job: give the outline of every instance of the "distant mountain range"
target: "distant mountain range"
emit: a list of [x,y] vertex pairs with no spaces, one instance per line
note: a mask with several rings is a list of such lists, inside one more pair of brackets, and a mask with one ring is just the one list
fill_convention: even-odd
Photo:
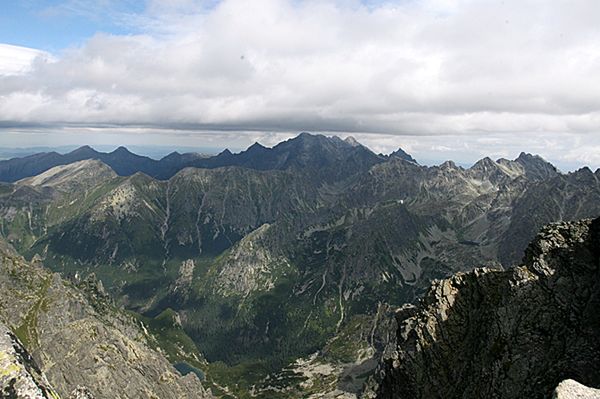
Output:
[[282,170],[292,168],[309,168],[314,169],[338,163],[340,167],[347,166],[353,168],[359,163],[366,167],[384,161],[390,157],[396,157],[416,162],[412,157],[400,149],[389,156],[377,155],[351,138],[344,141],[336,136],[329,138],[324,136],[302,133],[297,137],[281,143],[272,148],[266,148],[256,142],[245,151],[235,154],[226,149],[214,157],[192,153],[181,154],[175,151],[159,160],[134,154],[124,147],[120,147],[109,153],[98,152],[89,146],[84,146],[65,154],[54,152],[44,152],[23,157],[0,161],[0,181],[12,182],[41,173],[53,167],[90,159],[97,159],[109,166],[119,175],[126,176],[141,172],[151,177],[162,180],[168,179],[184,168],[191,167],[212,169],[218,167],[237,166],[260,170]]
[[[46,266],[73,281],[94,272],[118,303],[153,325],[175,319],[187,338],[210,363],[203,365],[215,388],[226,386],[238,397],[248,397],[251,389],[258,397],[273,398],[273,377],[277,375],[278,397],[300,397],[342,385],[348,394],[356,393],[372,369],[389,333],[380,333],[385,310],[419,299],[433,281],[485,265],[497,269],[519,263],[530,241],[545,223],[600,216],[600,172],[584,168],[565,175],[539,156],[523,153],[515,160],[485,158],[466,169],[449,162],[431,167],[420,165],[401,149],[388,156],[378,155],[355,141],[305,133],[270,148],[255,144],[238,155],[225,151],[213,157],[174,153],[158,161],[136,155],[123,148],[104,154],[85,146],[66,155],[48,153],[0,162],[0,234],[28,258],[42,259]],[[314,380],[312,386],[297,374],[326,361],[334,372],[327,381]],[[340,345],[358,334],[353,345]]]

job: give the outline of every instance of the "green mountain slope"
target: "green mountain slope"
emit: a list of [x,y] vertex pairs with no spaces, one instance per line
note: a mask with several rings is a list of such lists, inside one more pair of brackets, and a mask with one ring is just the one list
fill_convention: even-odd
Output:
[[[540,158],[522,154],[516,161],[483,159],[468,170],[449,162],[430,168],[394,156],[369,165],[364,158],[344,154],[334,160],[320,159],[313,143],[330,139],[302,137],[292,147],[306,139],[306,151],[293,154],[293,166],[285,167],[289,155],[271,158],[272,170],[233,166],[209,169],[185,168],[164,182],[139,173],[122,178],[97,161],[86,161],[49,170],[42,175],[0,187],[1,233],[29,257],[40,254],[47,266],[73,280],[94,272],[120,305],[143,315],[147,323],[160,326],[167,311],[208,360],[238,367],[237,371],[224,366],[215,373],[227,381],[227,372],[256,371],[247,386],[320,349],[359,317],[373,318],[380,303],[398,305],[416,300],[434,280],[484,265],[498,268],[518,262],[529,240],[543,223],[600,214],[598,174],[584,169],[564,176]],[[268,151],[256,146],[243,155],[247,166]],[[324,153],[345,145],[333,140]],[[364,151],[364,147],[351,146],[356,151]]]

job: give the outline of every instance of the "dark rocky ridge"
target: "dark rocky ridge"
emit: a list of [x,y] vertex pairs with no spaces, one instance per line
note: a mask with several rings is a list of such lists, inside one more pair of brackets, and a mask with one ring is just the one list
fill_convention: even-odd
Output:
[[600,387],[600,315],[597,311],[600,305],[600,219],[554,224],[543,229],[527,250],[523,265],[504,271],[480,269],[435,282],[426,296],[417,307],[405,306],[397,312],[396,341],[388,347],[364,397],[395,398],[548,398],[562,380],[572,379],[591,387]]
[[417,162],[411,155],[406,152],[401,148],[398,149],[390,154],[389,153],[389,158],[397,158],[412,162],[416,164]]
[[[236,166],[259,170],[272,170],[305,169],[316,172],[323,178],[333,179],[348,176],[360,170],[366,170],[371,166],[385,161],[386,157],[377,155],[367,148],[352,141],[344,141],[335,136],[331,137],[302,133],[296,137],[278,144],[271,149],[256,143],[238,154],[232,154],[228,149],[213,157],[203,157],[196,154],[181,154],[174,152],[159,160],[155,160],[148,157],[133,154],[124,147],[120,147],[109,153],[99,152],[86,145],[64,155],[55,152],[35,154],[30,156],[0,161],[0,181],[11,182],[40,174],[54,167],[84,160],[95,159],[105,163],[121,176],[128,176],[141,172],[156,179],[165,180],[171,178],[178,172],[187,167],[210,169],[229,166]],[[404,156],[411,158],[408,154],[402,152]]]

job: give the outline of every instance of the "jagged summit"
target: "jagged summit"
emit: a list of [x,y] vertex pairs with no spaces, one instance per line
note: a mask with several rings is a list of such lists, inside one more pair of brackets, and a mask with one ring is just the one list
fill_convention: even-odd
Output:
[[343,140],[350,145],[354,147],[361,146],[362,144],[357,141],[354,137],[350,136],[349,136]]
[[419,163],[410,155],[401,148],[399,148],[395,151],[393,152],[388,156],[391,158],[399,158],[417,164]]
[[260,151],[267,150],[267,147],[257,142],[255,142],[249,147],[248,148],[246,151],[251,152],[256,152]]
[[542,157],[536,154],[527,153],[525,152],[521,152],[517,158],[514,161],[526,163],[529,162],[535,162],[541,160],[541,161],[545,161]]
[[346,144],[342,140],[337,137],[336,138],[328,137],[322,134],[312,134],[307,132],[303,132],[298,135],[287,140],[277,144],[272,149],[282,148],[299,147],[303,147],[323,145],[333,145],[337,146]]
[[538,180],[541,180],[553,177],[558,175],[559,173],[558,169],[553,165],[542,158],[541,156],[529,154],[522,151],[518,158],[515,159],[515,163],[516,162],[523,166],[526,175],[530,178]]
[[475,170],[480,170],[485,171],[494,170],[498,168],[498,163],[493,160],[489,157],[485,157],[477,161],[470,169]]
[[539,156],[523,153],[517,159],[513,160],[502,158],[495,161],[489,157],[485,157],[477,162],[468,169],[476,176],[480,178],[484,176],[490,177],[497,182],[505,178],[509,178],[513,179],[520,176],[524,176],[528,179],[533,181],[549,179],[558,175],[558,170],[552,165]]
[[289,139],[288,141],[297,139],[302,140],[311,140],[317,138],[325,138],[327,137],[322,134],[314,133],[306,132],[308,131],[303,131],[295,137]]
[[440,168],[445,169],[458,169],[458,167],[454,161],[448,160],[439,165]]

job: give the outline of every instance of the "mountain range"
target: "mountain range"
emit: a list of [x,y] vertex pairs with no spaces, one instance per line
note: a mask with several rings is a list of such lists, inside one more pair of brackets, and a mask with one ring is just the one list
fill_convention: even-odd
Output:
[[[519,264],[531,239],[548,223],[600,216],[600,172],[584,168],[564,175],[541,157],[523,153],[515,160],[485,158],[466,169],[450,161],[438,166],[422,166],[401,149],[388,156],[374,153],[354,140],[303,133],[270,149],[257,144],[238,154],[225,151],[214,157],[174,153],[158,161],[132,154],[124,148],[102,154],[86,146],[65,155],[50,152],[0,162],[0,235],[28,259],[36,259],[68,281],[78,282],[93,274],[114,300],[114,306],[134,315],[144,325],[151,327],[163,347],[174,334],[189,350],[163,349],[172,363],[201,370],[208,377],[204,384],[217,396],[281,398],[330,394],[357,395],[390,341],[393,308],[415,302],[427,292],[432,281],[485,266],[497,271]],[[325,367],[330,373],[315,379]]]
[[[124,147],[120,147],[109,153],[99,152],[86,145],[66,154],[60,154],[56,152],[46,152],[23,157],[0,161],[0,181],[12,182],[39,174],[57,166],[65,165],[84,160],[100,160],[121,176],[127,176],[140,172],[159,180],[169,179],[185,167],[192,167],[210,169],[229,166],[244,167],[259,170],[275,170],[329,167],[336,163],[351,168],[350,173],[358,166],[368,167],[385,160],[388,156],[382,155],[376,155],[350,137],[345,141],[335,136],[331,138],[303,133],[295,138],[281,143],[272,148],[268,148],[256,143],[240,153],[234,154],[227,149],[215,156],[190,153],[181,154],[175,151],[159,160],[134,154]],[[410,156],[400,149],[388,157],[397,157],[415,162]]]

